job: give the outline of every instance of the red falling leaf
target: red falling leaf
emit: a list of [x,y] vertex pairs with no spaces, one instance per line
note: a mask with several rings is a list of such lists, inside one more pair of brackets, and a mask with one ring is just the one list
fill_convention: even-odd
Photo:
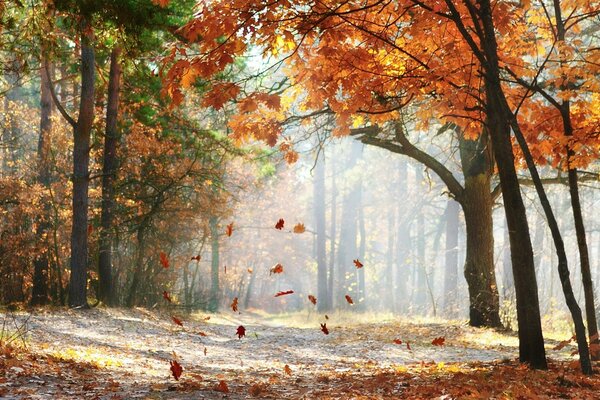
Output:
[[191,260],[194,261],[200,262],[201,258],[201,256],[199,255],[198,255],[191,257]]
[[354,259],[356,260],[353,260],[354,264],[355,265],[357,269],[359,269],[363,267],[363,265],[358,259]]
[[434,339],[433,338],[432,345],[437,346],[441,346],[445,345],[445,337],[438,337]]
[[276,224],[275,227],[275,229],[282,230],[284,227],[284,223],[285,223],[284,219],[280,218]]
[[346,301],[350,304],[354,304],[353,300],[349,295],[345,295],[345,297]]
[[291,294],[295,292],[293,290],[289,290],[287,291],[280,291],[273,297],[278,297]]
[[226,226],[226,235],[230,238],[233,232],[233,222]]
[[411,347],[409,342],[406,342],[407,349],[412,351]]
[[241,326],[238,326],[236,333],[237,334],[239,339],[240,339],[245,336],[246,330],[244,326],[240,325]]
[[326,335],[330,334],[329,333],[329,331],[327,327],[326,328],[326,323],[320,324],[321,327],[321,331]]
[[398,345],[401,345],[403,343],[402,340],[398,339],[394,339],[393,342],[394,343]]
[[225,393],[228,393],[229,391],[228,387],[225,381],[221,380],[220,380],[219,384],[215,386],[214,390]]
[[238,310],[238,297],[235,297],[232,302],[231,305],[232,310],[235,312],[239,311]]
[[316,297],[312,295],[308,295],[308,298],[311,303],[315,305],[316,305],[317,301],[317,298]]
[[272,274],[276,274],[283,273],[284,270],[282,265],[279,262],[277,265],[270,269],[270,275]]
[[174,378],[174,379],[178,381],[183,371],[183,369],[181,365],[175,360],[171,360],[170,363],[170,369]]
[[183,327],[183,325],[182,321],[178,318],[174,316],[172,316],[172,321],[176,324]]
[[165,268],[169,268],[169,261],[165,252],[160,252],[159,255],[161,265]]
[[172,302],[172,298],[171,300],[169,293],[167,291],[163,291],[162,295],[165,300],[171,303]]

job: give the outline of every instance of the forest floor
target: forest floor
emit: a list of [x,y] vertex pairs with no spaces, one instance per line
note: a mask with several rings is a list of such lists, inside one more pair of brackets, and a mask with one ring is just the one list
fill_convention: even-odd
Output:
[[[600,375],[585,377],[580,374],[570,354],[574,347],[569,345],[560,350],[554,350],[561,338],[546,341],[550,366],[549,371],[534,371],[517,363],[518,341],[514,333],[468,327],[464,322],[425,320],[406,320],[369,316],[362,321],[352,314],[331,314],[328,319],[312,313],[277,316],[266,315],[258,311],[239,313],[177,315],[183,326],[174,323],[171,314],[162,311],[97,309],[83,311],[59,309],[0,314],[1,333],[0,338],[0,399],[235,399],[258,398],[281,399],[488,399],[536,399],[559,398],[600,399]],[[172,375],[169,363],[175,359],[184,369],[177,382]],[[240,324],[246,328],[246,336],[239,339],[235,332]],[[320,323],[326,323],[330,333],[326,335],[320,330]]]

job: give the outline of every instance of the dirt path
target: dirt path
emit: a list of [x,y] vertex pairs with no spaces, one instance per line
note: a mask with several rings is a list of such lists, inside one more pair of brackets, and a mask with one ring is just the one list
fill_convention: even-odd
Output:
[[[221,398],[244,399],[253,395],[262,398],[380,398],[405,397],[408,392],[426,382],[418,378],[436,371],[450,378],[454,374],[511,366],[517,353],[516,337],[489,330],[472,328],[456,323],[411,322],[394,320],[372,323],[352,323],[353,316],[333,315],[328,319],[303,315],[285,319],[248,313],[239,314],[205,315],[181,316],[183,328],[172,322],[171,315],[139,310],[95,310],[85,311],[58,311],[19,315],[13,323],[21,324],[27,319],[29,355],[11,351],[0,358],[0,398],[13,399],[63,398],[116,399],[132,398],[153,399]],[[178,383],[171,376],[169,361],[176,358],[184,370]],[[240,324],[246,327],[246,337],[238,339],[236,329]],[[435,346],[430,342],[437,337],[445,337],[445,346]],[[318,324],[326,322],[331,334],[325,335]],[[227,385],[228,393],[216,390],[221,380]],[[474,382],[472,390],[479,391],[478,385]],[[394,339],[402,340],[402,344],[393,343]],[[284,372],[288,364],[291,374]]]

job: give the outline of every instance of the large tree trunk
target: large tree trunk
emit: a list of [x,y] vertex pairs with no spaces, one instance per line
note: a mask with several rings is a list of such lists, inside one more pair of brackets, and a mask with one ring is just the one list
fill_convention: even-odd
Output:
[[459,220],[460,204],[449,198],[447,205],[445,216],[446,217],[445,248],[445,263],[444,286],[444,312],[446,316],[453,318],[457,317],[457,304],[458,288],[457,284],[458,272],[458,242]]
[[483,132],[477,140],[468,140],[460,135],[459,143],[462,170],[465,178],[465,185],[463,194],[460,200],[465,218],[466,230],[466,253],[464,273],[468,286],[470,302],[470,325],[497,327],[501,326],[499,314],[499,299],[494,266],[494,248],[491,187],[491,164],[490,160],[487,133]]
[[[52,128],[52,99],[50,91],[51,78],[48,75],[52,69],[45,57],[43,56],[40,65],[40,78],[41,82],[40,89],[40,127],[38,145],[38,181],[45,191],[49,189],[51,175],[49,162],[50,140],[49,136]],[[49,288],[50,268],[49,255],[50,251],[49,240],[51,226],[50,222],[51,206],[49,202],[44,203],[44,214],[37,220],[36,236],[39,242],[44,244],[44,248],[40,251],[34,259],[34,266],[33,283],[31,305],[46,305],[49,301]]]
[[83,15],[80,29],[81,33],[81,95],[78,119],[74,129],[73,172],[73,197],[72,201],[73,217],[71,239],[71,272],[69,290],[69,307],[88,307],[87,298],[88,227],[88,203],[90,138],[94,117],[95,56],[92,45],[93,37],[92,28],[87,17]]
[[329,309],[327,288],[328,284],[327,279],[326,241],[325,224],[325,165],[324,154],[320,154],[316,162],[313,189],[316,231],[317,279],[317,296],[318,298],[317,311],[322,312]]
[[108,98],[106,116],[106,123],[104,143],[102,187],[101,220],[101,225],[99,235],[99,262],[98,266],[99,280],[99,286],[98,299],[109,305],[114,305],[114,292],[112,272],[112,244],[114,189],[114,184],[117,166],[117,157],[116,153],[118,138],[118,113],[121,73],[120,58],[121,50],[120,46],[115,46],[111,53],[110,72],[108,86]]

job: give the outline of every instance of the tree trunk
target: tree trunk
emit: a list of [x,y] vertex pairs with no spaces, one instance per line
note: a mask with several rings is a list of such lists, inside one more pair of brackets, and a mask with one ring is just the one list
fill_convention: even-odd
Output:
[[114,192],[114,184],[117,166],[118,120],[118,113],[121,72],[120,58],[121,50],[120,46],[115,46],[111,52],[110,70],[108,86],[108,97],[106,115],[106,123],[104,143],[102,187],[101,218],[101,225],[99,235],[99,262],[98,266],[99,280],[99,286],[98,299],[110,306],[114,305],[114,290],[112,274],[112,243]]
[[445,216],[446,216],[446,230],[445,234],[446,238],[445,247],[445,263],[444,286],[444,311],[445,315],[452,318],[456,318],[457,314],[457,304],[458,288],[457,284],[458,272],[458,240],[459,220],[460,204],[449,198],[447,205]]
[[326,240],[325,226],[326,222],[325,217],[325,164],[324,155],[320,153],[316,162],[315,169],[315,175],[313,181],[313,189],[316,231],[317,279],[317,298],[318,296],[317,311],[322,312],[329,309],[327,289],[328,284],[327,279]]
[[212,216],[209,221],[211,234],[211,286],[210,297],[208,305],[208,311],[217,312],[219,308],[220,293],[219,282],[219,243],[218,220],[216,217]]
[[88,307],[87,298],[88,218],[89,161],[90,141],[91,131],[94,119],[94,94],[95,72],[95,59],[94,50],[92,46],[93,36],[91,25],[87,17],[83,15],[80,29],[81,35],[81,97],[79,107],[79,115],[74,130],[73,173],[73,197],[72,201],[73,217],[71,240],[71,272],[69,290],[69,307]]
[[[50,140],[49,136],[52,129],[52,100],[50,90],[51,79],[48,75],[52,69],[44,55],[41,60],[40,75],[41,84],[40,87],[40,127],[37,153],[38,161],[38,182],[45,190],[49,190],[50,180],[50,167],[49,162]],[[34,268],[31,304],[33,306],[49,304],[49,287],[50,269],[49,256],[50,252],[49,239],[51,226],[50,222],[51,206],[49,202],[44,203],[44,212],[42,216],[38,218],[36,232],[36,236],[40,244],[44,243],[44,248],[40,251],[34,259]]]

